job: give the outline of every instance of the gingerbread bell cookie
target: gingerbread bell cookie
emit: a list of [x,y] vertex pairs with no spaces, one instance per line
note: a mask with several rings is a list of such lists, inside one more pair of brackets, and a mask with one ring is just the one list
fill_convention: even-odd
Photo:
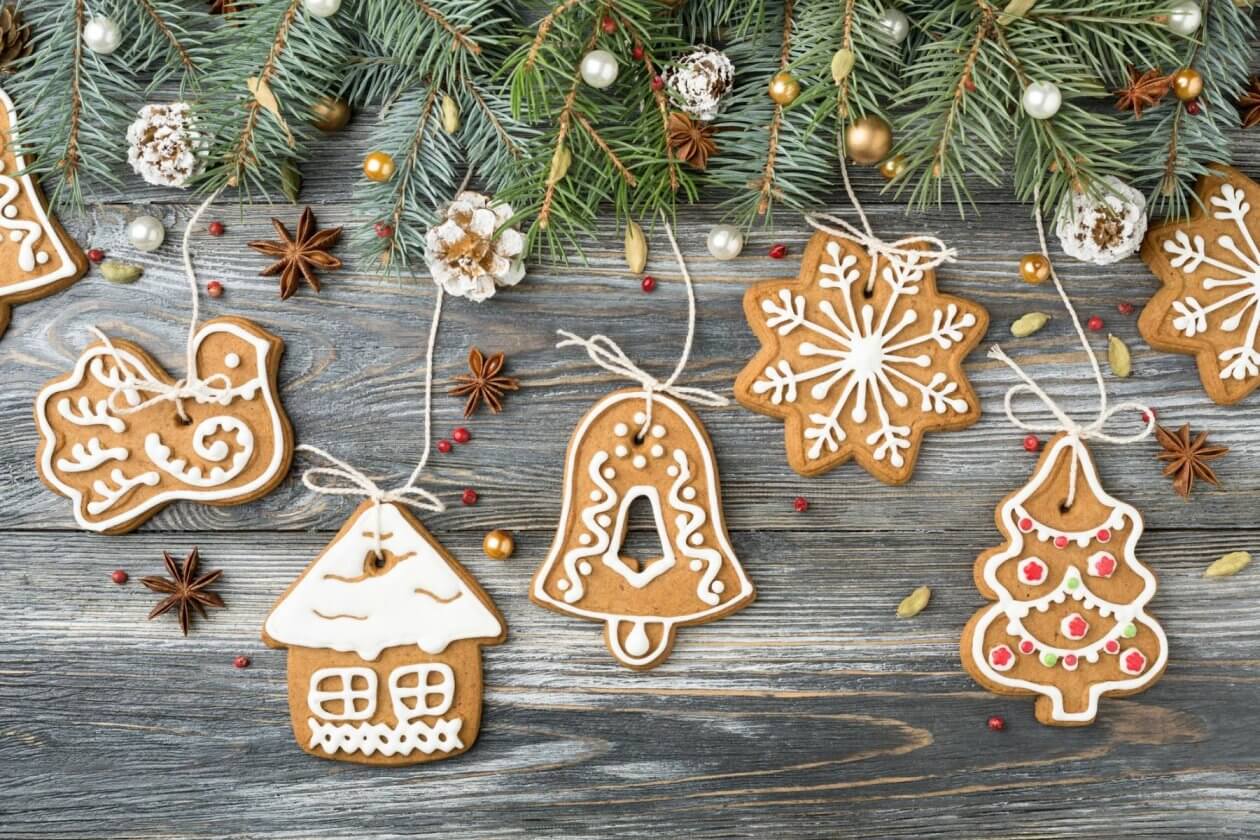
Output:
[[27,302],[49,295],[70,285],[86,272],[88,263],[83,253],[48,209],[38,184],[32,176],[26,173],[27,161],[17,150],[17,118],[14,104],[4,91],[0,90],[0,188],[0,264],[0,336],[7,329],[13,304]]
[[989,324],[986,310],[971,301],[938,293],[933,266],[941,261],[917,245],[873,255],[851,238],[819,230],[806,248],[798,279],[763,282],[750,288],[744,298],[745,316],[763,347],[737,377],[734,392],[738,401],[751,410],[784,420],[788,461],[794,470],[805,476],[819,475],[853,458],[874,476],[892,485],[910,479],[926,431],[961,429],[978,421],[981,406],[962,369],[963,360],[982,338]]
[[[542,607],[603,623],[607,648],[622,665],[637,669],[651,668],[668,658],[679,627],[716,620],[751,602],[755,593],[730,543],[723,520],[719,480],[711,443],[699,419],[684,403],[664,394],[629,388],[608,394],[587,413],[573,433],[565,463],[562,512],[555,540],[531,587],[531,598]],[[640,502],[649,506],[658,549],[645,557],[633,557],[624,550],[631,507]]]
[[283,480],[293,455],[293,432],[278,398],[277,378],[283,341],[247,319],[225,317],[204,322],[190,337],[190,369],[178,383],[144,350],[131,342],[105,339],[83,351],[72,372],[49,382],[36,397],[35,416],[42,437],[37,457],[38,474],[51,489],[71,499],[75,519],[84,529],[113,534],[131,531],[172,501],[186,500],[215,505],[238,504],[263,496]]
[[1142,335],[1155,349],[1194,355],[1205,390],[1216,403],[1237,404],[1260,384],[1260,186],[1233,167],[1215,166],[1200,179],[1197,189],[1199,199],[1189,219],[1160,224],[1147,234],[1140,255],[1163,285],[1143,311],[1138,324]]
[[407,509],[394,503],[364,500],[336,536],[278,600],[265,621],[262,638],[271,647],[288,649],[289,708],[293,732],[302,750],[320,757],[363,764],[406,765],[452,757],[468,750],[477,738],[481,722],[482,690],[481,646],[501,643],[506,637],[506,624],[488,595]]
[[1109,496],[1102,487],[1088,448],[1078,437],[1061,433],[1048,444],[1030,481],[996,508],[996,524],[1006,538],[1004,544],[980,555],[975,566],[976,586],[993,604],[977,612],[968,623],[961,641],[962,662],[969,673],[988,690],[1001,694],[1036,695],[1036,718],[1045,725],[1084,726],[1094,721],[1100,697],[1141,693],[1161,676],[1167,661],[1168,646],[1162,627],[1144,610],[1157,591],[1155,575],[1137,560],[1135,552],[1144,524],[1138,510]]

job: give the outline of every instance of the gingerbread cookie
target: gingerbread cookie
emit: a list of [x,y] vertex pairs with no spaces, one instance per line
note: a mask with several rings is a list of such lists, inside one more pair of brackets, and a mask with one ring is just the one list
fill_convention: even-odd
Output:
[[1109,496],[1103,489],[1086,445],[1076,436],[1061,433],[1047,444],[1031,481],[997,507],[996,522],[1006,543],[979,555],[974,571],[977,588],[994,603],[976,613],[967,624],[960,644],[963,666],[983,687],[998,694],[1037,695],[1035,713],[1041,724],[1076,727],[1094,722],[1100,697],[1129,695],[1143,691],[1161,676],[1167,661],[1167,640],[1161,627],[1144,609],[1157,590],[1154,574],[1136,559],[1135,550],[1144,527],[1138,510]]
[[[629,668],[647,669],[662,663],[670,653],[679,627],[713,621],[737,610],[754,600],[754,590],[733,550],[724,525],[717,468],[710,441],[698,417],[680,401],[660,393],[650,395],[641,389],[627,389],[610,393],[589,411],[573,433],[566,457],[562,514],[553,546],[533,580],[531,599],[549,609],[604,623],[606,645],[617,660]],[[659,556],[633,557],[623,553],[630,508],[640,498],[650,505],[659,545]]]
[[16,151],[17,119],[14,104],[4,91],[0,90],[0,191],[0,232],[0,317],[0,335],[4,332],[9,322],[11,305],[44,297],[70,285],[86,272],[88,263],[83,253],[48,210],[37,181],[26,173],[26,157]]
[[433,761],[457,755],[472,747],[480,727],[482,696],[481,646],[504,642],[507,626],[488,595],[406,509],[395,504],[364,501],[333,540],[280,597],[265,620],[262,637],[268,646],[288,649],[289,706],[294,734],[303,751],[321,757],[363,764],[402,765]]
[[292,458],[293,433],[277,394],[277,375],[284,342],[251,321],[227,316],[204,323],[194,336],[196,377],[203,387],[199,395],[155,401],[153,391],[137,385],[175,382],[146,351],[123,340],[93,345],[81,355],[72,373],[49,382],[36,397],[35,414],[42,438],[37,457],[38,474],[51,489],[72,499],[74,515],[81,528],[111,534],[131,531],[172,501],[188,500],[217,505],[239,504],[263,496],[283,480]]
[[1148,233],[1141,251],[1142,258],[1163,285],[1144,309],[1139,320],[1139,331],[1151,346],[1165,351],[1195,355],[1204,389],[1215,402],[1228,405],[1242,400],[1260,384],[1260,210],[1253,214],[1253,207],[1260,207],[1260,185],[1233,168],[1218,165],[1200,179],[1197,187],[1198,199],[1190,219],[1158,225]]
[[819,475],[853,458],[879,480],[892,484],[906,482],[912,474],[924,432],[968,427],[980,418],[980,404],[962,370],[962,361],[983,337],[988,325],[988,313],[976,303],[937,293],[934,271],[918,265],[916,257],[904,262],[882,259],[872,278],[871,255],[851,241],[819,232],[810,239],[798,279],[769,281],[750,287],[744,298],[745,316],[763,347],[738,376],[734,389],[736,399],[751,410],[784,420],[788,462],[803,476]]

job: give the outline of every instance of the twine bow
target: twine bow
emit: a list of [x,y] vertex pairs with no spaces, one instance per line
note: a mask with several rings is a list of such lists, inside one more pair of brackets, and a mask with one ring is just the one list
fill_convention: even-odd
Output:
[[[868,292],[874,288],[879,257],[907,271],[912,267],[921,270],[932,270],[956,260],[957,251],[935,235],[925,234],[914,234],[892,242],[884,241],[873,233],[859,204],[855,202],[855,206],[866,230],[862,230],[846,220],[829,214],[810,214],[805,216],[806,222],[816,229],[832,236],[853,242],[872,255],[866,286]],[[915,243],[929,245],[929,250],[911,247]]]

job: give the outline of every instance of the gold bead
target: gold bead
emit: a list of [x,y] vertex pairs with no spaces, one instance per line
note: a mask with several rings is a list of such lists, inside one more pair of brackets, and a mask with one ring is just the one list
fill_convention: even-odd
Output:
[[768,94],[773,101],[782,106],[790,105],[800,95],[800,83],[789,73],[785,71],[774,75],[769,83]]
[[499,560],[506,560],[512,556],[515,547],[512,535],[504,530],[496,529],[488,532],[483,539],[483,551],[489,558]]
[[1192,68],[1186,67],[1175,72],[1172,77],[1172,88],[1177,98],[1183,101],[1190,101],[1199,97],[1202,93],[1204,85],[1202,75]]
[[343,99],[332,97],[324,97],[314,103],[311,107],[311,124],[322,132],[331,133],[339,131],[346,126],[352,116],[349,104]]
[[880,165],[880,172],[884,178],[891,181],[900,176],[907,170],[907,161],[903,155],[897,155],[893,157],[885,159]]
[[1050,264],[1047,258],[1041,253],[1030,253],[1023,256],[1019,263],[1019,272],[1024,282],[1035,285],[1043,283],[1050,277]]
[[363,159],[363,174],[370,180],[378,182],[385,182],[391,179],[395,171],[396,166],[393,157],[384,151],[372,151]]
[[893,135],[890,125],[879,116],[869,115],[850,122],[845,131],[845,148],[847,155],[857,163],[867,165],[878,163],[888,156],[893,144]]

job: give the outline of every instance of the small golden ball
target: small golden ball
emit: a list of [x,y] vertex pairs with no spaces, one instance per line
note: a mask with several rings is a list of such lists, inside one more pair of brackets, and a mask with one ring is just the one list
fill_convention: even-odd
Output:
[[772,77],[768,89],[769,96],[776,103],[783,106],[791,104],[800,94],[800,84],[791,73],[784,71],[776,74]]
[[1024,282],[1035,285],[1043,283],[1050,277],[1050,264],[1047,258],[1041,253],[1030,253],[1023,256],[1019,263],[1019,272]]
[[893,157],[885,159],[880,165],[880,172],[884,178],[891,181],[900,176],[906,171],[907,166],[907,162],[904,156],[897,155]]
[[845,147],[847,155],[857,163],[867,165],[878,163],[887,157],[893,145],[893,135],[891,126],[879,116],[869,115],[850,122],[845,131]]
[[1202,94],[1204,84],[1202,75],[1195,69],[1187,67],[1175,72],[1172,77],[1172,88],[1177,98],[1184,102],[1196,99]]
[[483,551],[489,558],[499,560],[506,560],[511,557],[515,550],[514,540],[511,534],[504,530],[496,529],[488,532],[483,539]]
[[366,156],[363,161],[363,173],[370,180],[378,182],[387,182],[393,177],[396,167],[393,157],[384,151],[373,151]]
[[322,132],[331,133],[339,131],[347,125],[351,116],[350,105],[343,99],[332,97],[324,97],[314,103],[311,107],[311,124]]

